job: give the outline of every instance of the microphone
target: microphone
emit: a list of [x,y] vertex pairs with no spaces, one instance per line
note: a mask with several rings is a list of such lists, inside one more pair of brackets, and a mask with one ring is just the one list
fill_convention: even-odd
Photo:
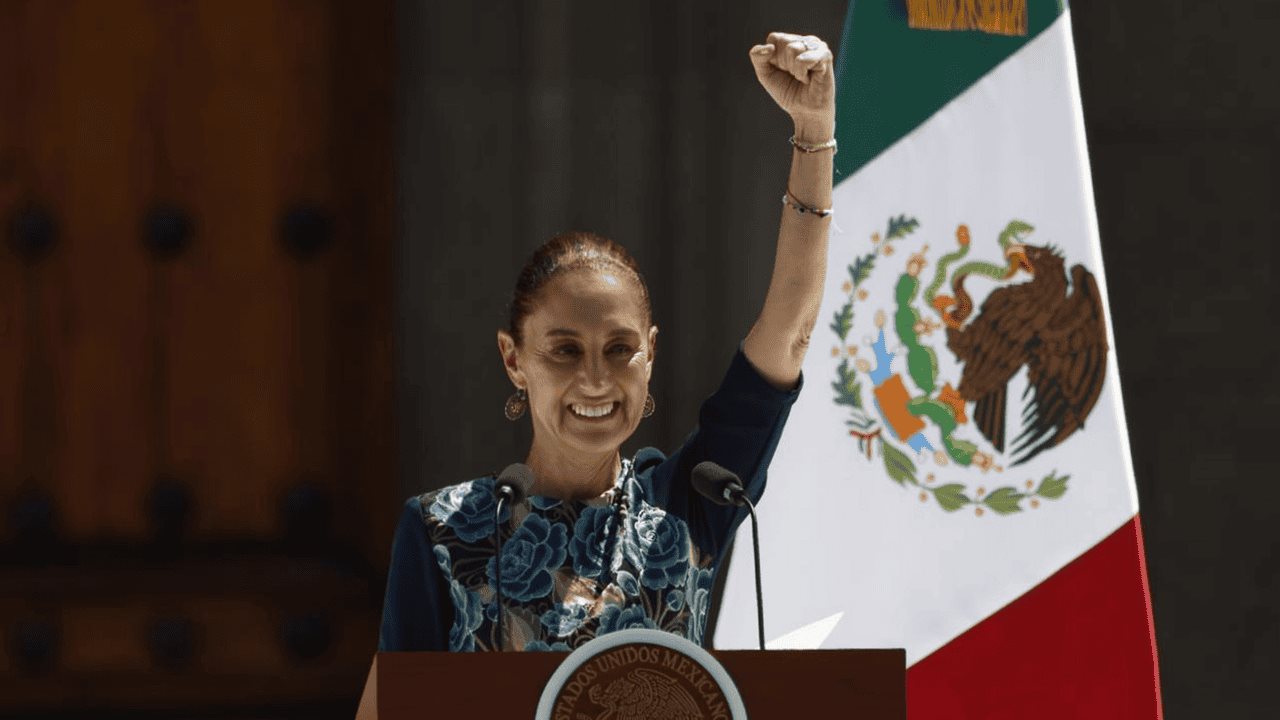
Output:
[[501,501],[505,499],[512,504],[518,504],[526,498],[535,480],[533,472],[529,466],[522,463],[513,463],[505,468],[498,477],[495,484],[494,493],[495,500]]
[[696,465],[692,472],[691,477],[695,489],[705,497],[720,505],[732,505],[741,507],[748,503],[744,488],[736,474],[711,461],[705,461]]
[[496,540],[495,573],[497,616],[496,622],[498,650],[502,649],[504,639],[502,603],[502,539],[501,514],[503,503],[518,504],[526,498],[535,480],[532,468],[522,463],[513,463],[505,468],[496,479],[493,494],[495,501],[495,530]]
[[747,496],[745,489],[736,474],[711,461],[704,461],[695,466],[691,473],[691,481],[696,491],[716,504],[729,506],[746,507],[751,517],[754,561],[755,565],[755,584],[757,607],[758,641],[760,650],[765,650],[764,625],[758,526],[754,505]]

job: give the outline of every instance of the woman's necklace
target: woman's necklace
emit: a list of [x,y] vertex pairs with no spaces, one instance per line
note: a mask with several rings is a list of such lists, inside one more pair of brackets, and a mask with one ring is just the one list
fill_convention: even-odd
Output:
[[630,496],[634,487],[633,474],[634,463],[630,460],[624,458],[622,469],[611,493],[610,504],[613,508],[610,520],[606,526],[608,552],[606,556],[610,558],[610,574],[618,573],[622,566],[622,550],[621,535],[625,530],[627,518],[630,508]]

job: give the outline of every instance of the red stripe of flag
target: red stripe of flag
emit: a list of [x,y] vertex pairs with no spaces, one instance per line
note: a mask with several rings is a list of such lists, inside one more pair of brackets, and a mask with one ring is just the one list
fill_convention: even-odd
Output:
[[1162,718],[1156,646],[1139,516],[1132,520],[1025,594],[908,669],[908,715],[913,720],[1005,720],[1076,718],[1140,720]]

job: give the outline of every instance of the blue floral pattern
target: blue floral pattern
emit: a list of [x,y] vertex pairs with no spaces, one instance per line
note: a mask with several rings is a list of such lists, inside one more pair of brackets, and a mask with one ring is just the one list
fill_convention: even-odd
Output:
[[577,630],[588,618],[590,606],[583,604],[564,605],[560,604],[555,606],[542,615],[541,624],[552,635],[558,638],[568,636]]
[[[494,530],[496,502],[493,496],[494,478],[486,478],[453,486],[440,492],[429,505],[430,514],[453,529],[459,538],[467,542],[476,542],[491,536]],[[510,517],[509,508],[503,507],[503,521]]]
[[[497,621],[501,611],[504,631],[503,648],[530,651],[568,651],[602,634],[629,628],[659,628],[701,642],[714,574],[714,558],[694,546],[686,521],[646,502],[629,460],[625,460],[613,492],[589,504],[531,496],[495,525],[491,476],[423,495],[422,508],[437,563],[448,579],[456,618],[449,637],[451,651],[489,650],[498,646]],[[495,530],[502,530],[502,608],[497,607]]]
[[633,628],[655,628],[656,624],[645,611],[644,607],[637,605],[625,607],[614,605],[608,605],[600,618],[600,625],[599,634],[604,634],[615,631]]
[[624,552],[628,560],[636,567],[641,569],[640,582],[647,588],[659,590],[683,579],[688,569],[689,549],[688,527],[684,522],[656,507],[645,505],[636,518],[624,541]]
[[627,596],[634,597],[639,596],[641,592],[639,583],[634,575],[626,570],[620,570],[616,575],[616,583]]
[[439,567],[446,577],[452,575],[450,554],[447,547],[442,545],[435,545],[433,548],[433,554]]
[[463,585],[455,580],[450,583],[450,595],[455,608],[455,620],[450,632],[449,638],[451,651],[471,651],[475,649],[475,630],[479,628],[483,621],[482,603],[477,593],[466,589]]
[[599,577],[609,559],[607,555],[609,542],[608,524],[616,518],[616,511],[611,507],[588,507],[582,512],[574,526],[574,537],[570,546],[574,570],[580,576],[591,578]]
[[[567,529],[563,524],[552,525],[542,516],[530,514],[502,548],[502,594],[508,599],[518,602],[529,601],[549,594],[553,587],[552,571],[558,569],[564,561],[566,553]],[[490,586],[497,586],[496,558],[490,558],[487,567],[487,574]]]
[[714,582],[714,573],[708,569],[691,567],[685,582],[687,603],[689,610],[686,635],[693,643],[702,644],[707,612],[710,606],[712,589]]

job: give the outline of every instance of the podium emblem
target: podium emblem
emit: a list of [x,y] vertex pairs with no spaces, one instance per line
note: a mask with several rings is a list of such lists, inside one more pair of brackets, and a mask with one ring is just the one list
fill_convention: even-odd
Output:
[[668,632],[651,629],[627,629],[600,636],[572,652],[556,670],[543,692],[536,713],[537,720],[736,720],[745,720],[747,716],[737,689],[723,666],[704,649],[684,638]]

